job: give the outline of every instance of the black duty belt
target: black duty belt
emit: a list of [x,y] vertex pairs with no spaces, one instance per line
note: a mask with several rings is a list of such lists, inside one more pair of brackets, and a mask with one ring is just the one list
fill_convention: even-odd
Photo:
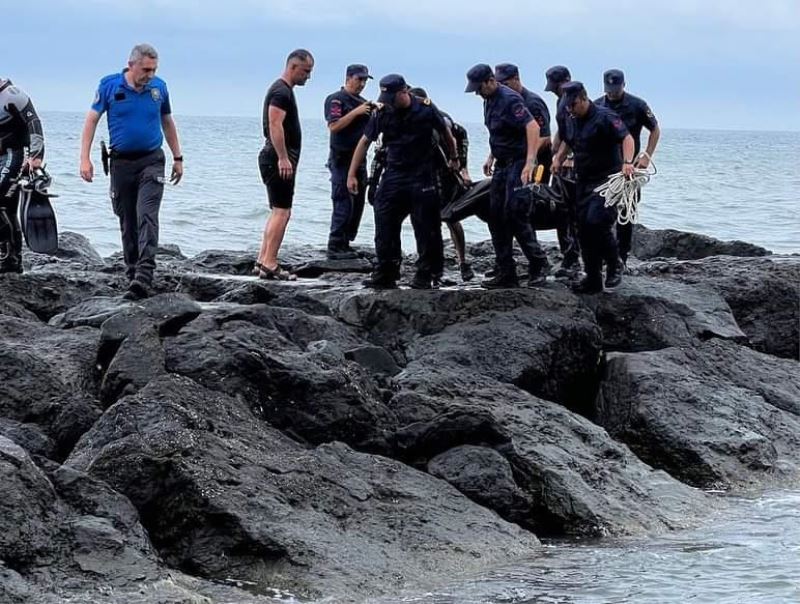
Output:
[[146,151],[142,151],[120,152],[113,149],[109,149],[109,155],[111,159],[132,160],[137,160],[143,158],[159,150],[155,149]]

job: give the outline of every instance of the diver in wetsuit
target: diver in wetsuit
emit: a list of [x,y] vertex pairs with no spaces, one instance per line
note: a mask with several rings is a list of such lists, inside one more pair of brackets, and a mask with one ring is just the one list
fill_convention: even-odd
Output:
[[27,150],[27,164],[31,170],[41,167],[45,149],[42,125],[29,96],[9,80],[0,78],[0,273],[11,272],[22,273],[22,235],[18,217],[18,200],[16,182],[25,163]]

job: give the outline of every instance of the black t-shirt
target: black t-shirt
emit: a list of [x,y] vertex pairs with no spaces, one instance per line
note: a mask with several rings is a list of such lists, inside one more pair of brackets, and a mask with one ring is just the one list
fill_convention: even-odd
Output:
[[[369,113],[355,119],[344,129],[330,135],[330,149],[337,153],[352,155],[363,133],[369,118]],[[352,95],[343,88],[325,98],[324,110],[326,122],[330,124],[334,123],[351,111],[368,101],[359,95]]]
[[270,87],[265,98],[263,110],[263,130],[267,148],[273,148],[269,130],[269,107],[274,106],[286,112],[283,123],[284,137],[287,151],[292,159],[299,158],[301,147],[301,129],[296,101],[292,88],[283,80],[279,78]]

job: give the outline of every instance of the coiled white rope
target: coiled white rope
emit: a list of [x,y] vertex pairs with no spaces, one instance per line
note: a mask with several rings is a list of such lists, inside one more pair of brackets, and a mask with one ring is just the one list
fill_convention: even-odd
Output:
[[638,206],[641,188],[649,182],[651,177],[658,173],[655,165],[647,152],[642,152],[638,157],[645,156],[651,161],[646,169],[635,169],[631,177],[626,177],[621,171],[609,176],[608,181],[597,187],[593,190],[605,198],[605,207],[617,206],[617,222],[622,225],[629,224],[634,224],[638,222]]

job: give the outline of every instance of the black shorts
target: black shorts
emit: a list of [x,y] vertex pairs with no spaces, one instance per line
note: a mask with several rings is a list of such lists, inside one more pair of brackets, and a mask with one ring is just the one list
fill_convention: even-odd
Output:
[[280,177],[277,162],[277,157],[274,151],[268,147],[264,147],[259,154],[258,162],[262,180],[266,187],[270,208],[290,209],[292,207],[295,184],[295,179],[297,163],[293,160],[294,171],[291,179],[284,179]]

